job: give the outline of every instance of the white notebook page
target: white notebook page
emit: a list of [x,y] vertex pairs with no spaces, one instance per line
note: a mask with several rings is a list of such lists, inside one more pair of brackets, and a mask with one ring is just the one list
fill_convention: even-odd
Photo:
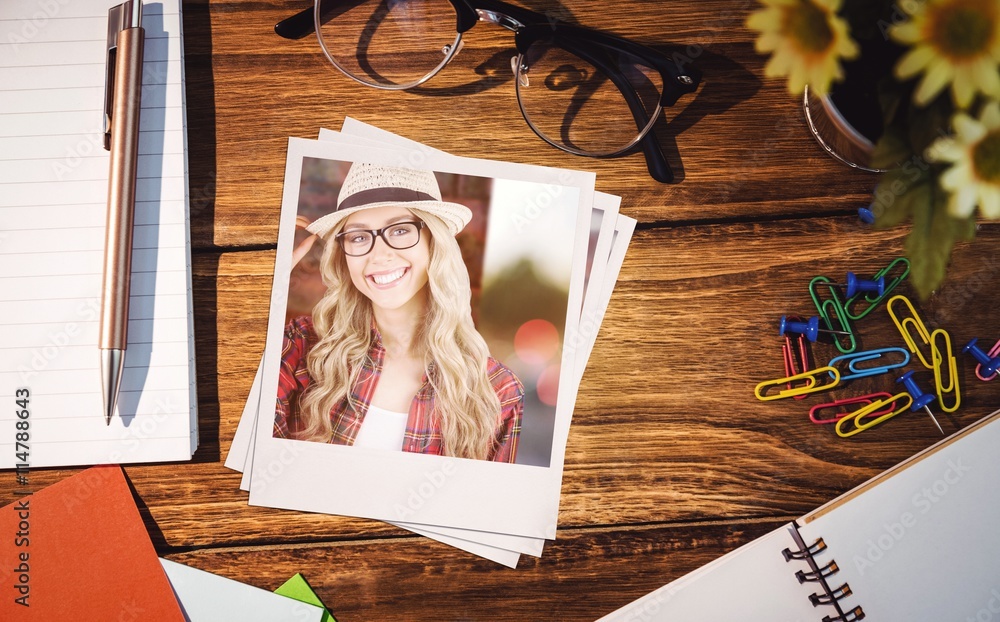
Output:
[[835,584],[848,583],[854,593],[844,601],[849,607],[862,606],[867,619],[893,621],[926,620],[990,620],[1000,613],[1000,499],[996,494],[1000,468],[1000,410],[953,441],[942,444],[858,494],[846,493],[850,501],[817,510],[818,517],[804,524],[799,531],[807,538],[823,537],[841,570],[835,576]]
[[15,404],[18,390],[29,390],[28,462],[32,467],[189,460],[197,445],[188,198],[180,0],[161,0],[144,4],[142,24],[146,31],[127,351],[117,414],[107,426],[103,414],[97,315],[100,303],[109,156],[101,144],[108,10],[116,0],[3,0],[0,4],[0,291],[0,400],[7,400],[0,416],[0,469],[18,464]]

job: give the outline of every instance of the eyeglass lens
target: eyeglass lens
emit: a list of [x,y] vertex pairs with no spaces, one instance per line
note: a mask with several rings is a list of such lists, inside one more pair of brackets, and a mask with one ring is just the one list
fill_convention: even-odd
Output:
[[517,67],[516,91],[521,111],[529,125],[545,140],[570,152],[586,155],[614,155],[630,147],[652,126],[660,112],[660,95],[663,87],[660,73],[637,57],[625,52],[594,46],[573,53],[551,41],[535,41],[522,56]]
[[[660,72],[629,53],[592,44],[575,46],[568,41],[536,40],[512,67],[516,75],[516,91],[521,111],[529,125],[545,141],[569,152],[593,156],[617,155],[635,144],[652,126],[661,110],[659,102],[663,87]],[[322,13],[317,25],[320,43],[331,62],[344,73],[362,83],[383,88],[407,88],[421,83],[441,69],[455,53],[460,43],[455,8],[449,0],[319,0],[317,10]]]
[[353,230],[341,233],[337,237],[344,252],[351,256],[361,256],[367,254],[374,248],[375,238],[379,236],[392,248],[401,250],[413,247],[420,241],[420,229],[417,223],[406,222],[393,224],[379,230]]
[[320,21],[317,32],[320,43],[330,61],[344,73],[362,83],[383,88],[407,88],[418,84],[438,71],[449,59],[460,38],[456,29],[457,16],[453,5],[447,0],[356,0],[349,2],[328,2],[324,0],[319,8],[320,12],[337,11],[333,17],[328,13]]

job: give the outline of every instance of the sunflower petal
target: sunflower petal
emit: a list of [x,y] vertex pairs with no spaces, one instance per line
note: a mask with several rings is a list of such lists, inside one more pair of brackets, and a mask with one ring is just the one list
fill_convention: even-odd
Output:
[[993,97],[1000,97],[1000,70],[995,62],[988,58],[984,58],[972,66],[971,70],[979,87],[982,92]]
[[768,9],[762,9],[752,13],[747,17],[745,24],[749,29],[765,32],[776,32],[780,30],[781,23],[781,15],[779,11]]
[[970,105],[977,90],[977,85],[975,80],[968,69],[964,67],[961,67],[956,70],[952,81],[951,88],[953,99],[958,107],[964,109]]
[[964,218],[970,216],[973,212],[975,208],[976,198],[976,190],[974,186],[964,186],[950,196],[948,208],[949,214],[958,218]]
[[986,135],[987,131],[985,126],[967,114],[959,112],[952,117],[952,124],[960,140],[967,145],[977,142]]
[[923,39],[922,30],[917,23],[912,20],[892,26],[889,30],[890,37],[899,43],[910,44],[915,43]]
[[917,46],[912,49],[897,62],[895,69],[896,76],[902,79],[907,79],[915,75],[928,66],[935,55],[934,51],[928,46]]
[[914,95],[914,100],[919,106],[924,106],[937,96],[953,77],[953,69],[951,65],[946,62],[938,60],[929,66]]
[[967,148],[956,140],[950,137],[943,137],[938,139],[927,148],[924,155],[927,160],[934,162],[957,162],[966,156],[967,152]]
[[981,114],[981,123],[989,130],[1000,128],[1000,101],[992,100],[987,103],[984,107]]
[[941,187],[949,191],[954,192],[972,183],[971,174],[971,168],[967,162],[962,162],[951,167],[940,176],[939,180]]
[[983,217],[991,219],[1000,219],[1000,188],[993,186],[980,188],[980,195],[979,210]]

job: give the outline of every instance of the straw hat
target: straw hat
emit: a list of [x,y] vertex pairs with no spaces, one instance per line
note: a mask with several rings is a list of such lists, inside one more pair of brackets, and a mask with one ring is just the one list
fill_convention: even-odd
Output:
[[433,172],[358,162],[352,165],[342,185],[338,198],[336,210],[321,217],[307,226],[307,230],[325,238],[340,222],[352,213],[365,209],[396,205],[423,210],[440,217],[448,226],[454,236],[471,220],[472,214],[469,208],[461,204],[442,201],[440,189]]

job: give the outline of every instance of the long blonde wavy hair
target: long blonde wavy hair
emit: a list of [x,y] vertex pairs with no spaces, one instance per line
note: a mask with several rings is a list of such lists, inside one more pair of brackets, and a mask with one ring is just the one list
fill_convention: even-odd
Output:
[[[485,460],[496,446],[495,431],[500,421],[500,403],[487,375],[489,349],[472,322],[470,281],[457,241],[444,222],[435,215],[412,208],[412,213],[423,221],[430,233],[430,260],[428,270],[429,301],[422,328],[418,335],[420,349],[424,354],[424,368],[434,392],[433,416],[439,421],[445,455]],[[304,426],[298,438],[328,442],[333,434],[330,412],[342,399],[351,400],[351,388],[356,384],[372,342],[373,311],[369,299],[359,292],[352,282],[343,253],[333,236],[342,229],[343,223],[327,236],[320,269],[327,292],[313,309],[312,318],[319,339],[306,358],[312,382],[298,405]]]

